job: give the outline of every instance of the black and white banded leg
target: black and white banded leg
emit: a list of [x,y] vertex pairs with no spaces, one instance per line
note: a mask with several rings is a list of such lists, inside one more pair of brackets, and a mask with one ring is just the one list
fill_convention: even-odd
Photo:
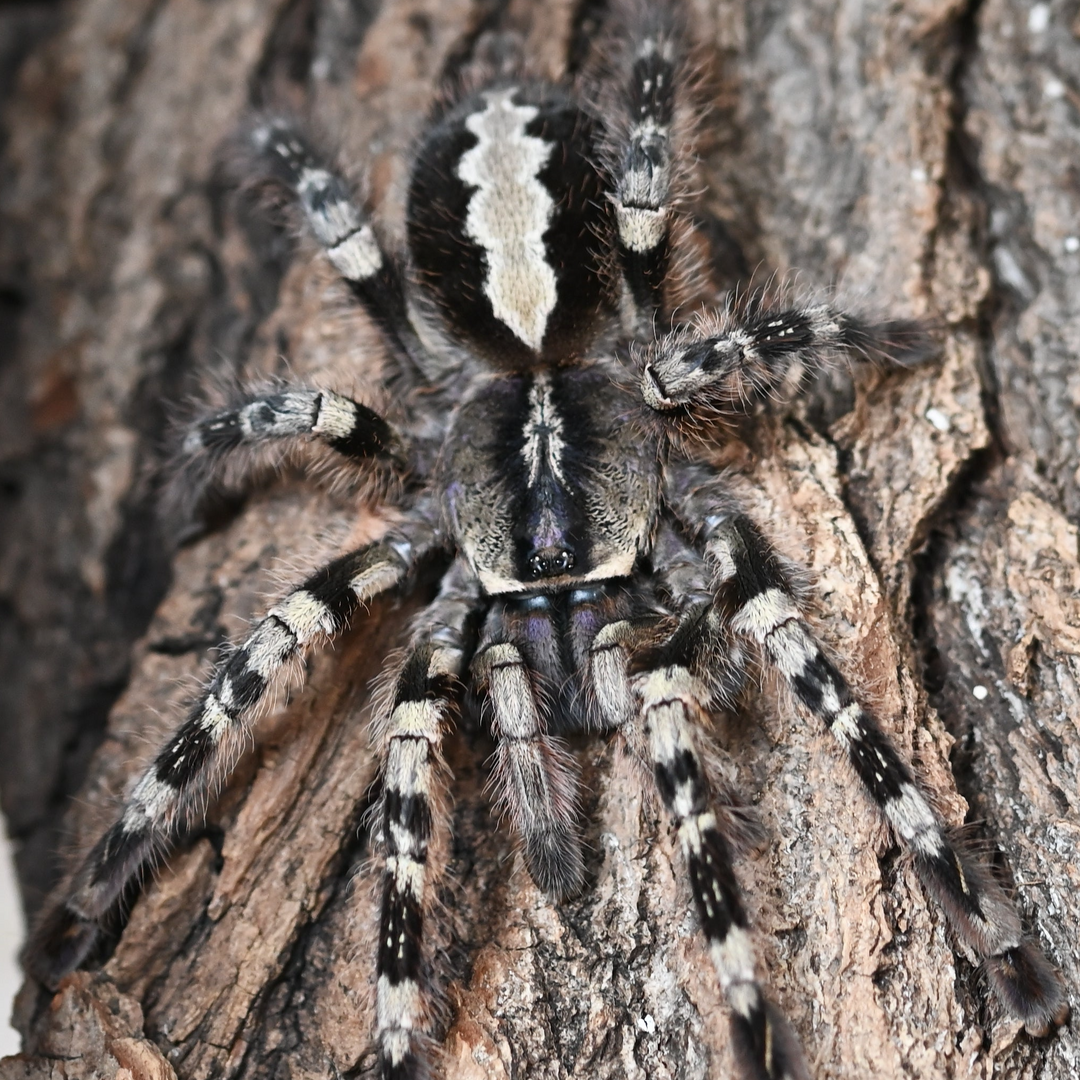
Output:
[[549,736],[537,693],[520,648],[511,642],[494,642],[482,646],[472,664],[478,685],[486,694],[496,746],[492,784],[499,796],[499,808],[506,814],[521,841],[526,866],[537,885],[557,900],[577,893],[583,881],[584,867],[579,833],[576,765],[557,737]]
[[847,357],[856,360],[914,364],[930,355],[930,340],[925,328],[915,321],[897,320],[874,324],[823,304],[794,308],[772,308],[753,298],[721,314],[704,318],[661,337],[645,351],[640,387],[644,400],[654,410],[666,412],[697,405],[721,415],[740,414],[771,398],[786,398],[802,389],[814,373]]
[[415,361],[422,353],[407,313],[401,270],[397,260],[380,244],[367,213],[353,201],[348,185],[315,151],[288,120],[271,118],[253,127],[250,137],[252,146],[274,177],[295,193],[313,234],[342,278],[402,355]]
[[986,870],[953,846],[940,819],[918,787],[911,772],[871,714],[855,698],[845,678],[826,655],[798,609],[787,572],[763,535],[745,515],[733,514],[710,519],[703,532],[706,554],[715,565],[719,601],[729,612],[731,630],[755,643],[786,681],[797,701],[827,726],[899,842],[909,852],[923,885],[941,904],[957,934],[984,959],[989,981],[1005,1007],[1024,1022],[1029,1032],[1040,1036],[1063,1023],[1070,1011],[1058,976],[1036,945],[1025,938],[1017,911]]
[[182,444],[182,456],[193,463],[207,456],[213,464],[238,451],[257,450],[270,444],[285,444],[305,439],[315,440],[347,458],[356,461],[381,460],[391,462],[401,461],[402,445],[399,436],[384,419],[371,409],[333,391],[290,388],[246,397],[229,408],[200,419],[188,428]]
[[732,862],[732,850],[710,805],[704,766],[694,738],[695,729],[700,730],[710,695],[706,686],[681,664],[673,663],[636,676],[633,684],[640,701],[642,724],[657,788],[677,830],[699,919],[720,984],[731,1008],[733,1044],[741,1074],[749,1080],[805,1080],[807,1074],[800,1045],[785,1020],[764,995],[756,973],[756,963],[748,924]]
[[[722,988],[732,1010],[733,1045],[742,1076],[750,1080],[793,1080],[807,1076],[800,1047],[785,1020],[766,998],[759,983],[748,922],[733,867],[732,848],[725,834],[726,818],[712,806],[705,767],[694,737],[714,703],[714,691],[692,672],[711,650],[703,646],[702,606],[694,605],[664,646],[654,650],[656,623],[651,617],[610,623],[597,634],[590,656],[590,675],[599,699],[607,703],[609,723],[620,724],[633,753],[649,763],[664,807],[676,827],[700,923]],[[631,679],[628,673],[633,654],[639,651],[651,656],[648,669]]]
[[[721,639],[707,626],[711,608],[695,599],[703,580],[699,560],[688,557],[674,591],[690,606],[664,644],[656,649],[657,620],[649,616],[609,623],[596,635],[590,655],[590,674],[598,701],[605,702],[607,722],[621,727],[632,753],[649,764],[662,801],[677,830],[698,915],[722,989],[732,1009],[733,1045],[742,1076],[754,1080],[807,1077],[802,1051],[787,1022],[766,998],[759,983],[749,927],[733,866],[731,832],[738,844],[755,832],[715,802],[694,732],[703,729],[705,716],[730,689],[710,673],[702,679],[694,671],[712,667]],[[648,669],[631,678],[629,673],[635,654],[648,658]]]
[[413,561],[413,547],[404,536],[372,544],[333,560],[280,600],[237,647],[218,664],[205,691],[135,785],[118,819],[88,854],[73,879],[66,901],[43,921],[31,943],[27,958],[32,972],[50,987],[85,958],[95,942],[101,925],[128,888],[171,845],[177,834],[204,811],[206,798],[220,788],[241,754],[255,718],[265,709],[284,674],[312,645],[331,638],[345,627],[358,606],[401,582]]
[[380,733],[384,760],[382,802],[382,838],[385,859],[377,965],[377,1035],[384,1080],[411,1080],[426,1075],[424,1043],[429,1040],[430,1013],[424,967],[424,927],[426,906],[439,868],[431,865],[431,845],[442,811],[441,743],[450,721],[456,690],[463,666],[463,627],[477,599],[476,588],[463,564],[458,564],[445,577],[439,596],[422,615],[413,635],[413,642],[396,681],[390,715]]
[[670,238],[676,183],[675,142],[673,138],[682,46],[672,21],[674,14],[663,5],[640,8],[645,17],[628,46],[623,128],[612,152],[615,182],[614,201],[621,262],[634,300],[648,328],[663,306],[663,294],[670,253]]

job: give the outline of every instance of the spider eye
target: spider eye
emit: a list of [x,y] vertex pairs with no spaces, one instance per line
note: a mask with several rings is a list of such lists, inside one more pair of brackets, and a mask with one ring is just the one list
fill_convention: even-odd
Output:
[[574,554],[570,550],[547,548],[533,553],[528,560],[528,567],[531,575],[535,578],[555,577],[568,572],[574,565]]

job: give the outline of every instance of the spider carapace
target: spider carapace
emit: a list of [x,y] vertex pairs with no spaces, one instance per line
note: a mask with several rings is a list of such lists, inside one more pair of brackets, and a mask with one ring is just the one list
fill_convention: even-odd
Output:
[[987,872],[954,845],[908,767],[821,646],[799,609],[788,568],[738,502],[729,480],[695,456],[692,432],[715,430],[775,396],[796,394],[816,370],[841,358],[909,361],[925,350],[925,334],[911,321],[868,322],[821,302],[787,306],[752,295],[688,319],[666,306],[674,227],[691,201],[688,163],[698,111],[691,88],[688,35],[677,5],[614,5],[602,72],[559,86],[500,74],[455,91],[433,116],[414,154],[407,205],[407,254],[389,251],[345,183],[288,120],[265,119],[251,129],[252,158],[294,193],[313,236],[386,338],[393,405],[386,416],[333,391],[287,386],[251,395],[189,427],[183,446],[183,463],[204,476],[245,449],[312,442],[368,468],[398,473],[402,521],[381,540],[340,556],[280,600],[213,672],[206,690],[136,784],[115,824],[90,852],[30,949],[32,968],[48,984],[82,960],[127,886],[218,787],[285,665],[314,644],[334,636],[377,593],[406,586],[417,563],[440,551],[448,567],[435,599],[417,618],[375,739],[381,762],[382,913],[377,965],[376,1037],[384,1080],[427,1075],[431,1021],[423,932],[438,869],[430,858],[442,780],[441,745],[464,683],[479,692],[495,743],[493,782],[532,878],[556,900],[582,888],[583,864],[574,762],[562,739],[572,731],[618,732],[645,765],[677,833],[702,932],[728,1002],[737,1057],[745,1077],[802,1077],[807,1071],[797,1039],[766,997],[734,871],[724,816],[713,811],[703,752],[706,714],[734,706],[749,660],[774,668],[802,707],[824,725],[962,940],[984,959],[990,983],[1006,1006],[1038,1034],[1061,1022],[1068,1008],[1055,971],[1022,932],[1017,912]]

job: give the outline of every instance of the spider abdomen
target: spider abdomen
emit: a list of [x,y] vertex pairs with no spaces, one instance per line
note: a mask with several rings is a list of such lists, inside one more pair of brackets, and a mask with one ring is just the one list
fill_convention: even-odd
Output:
[[595,163],[599,155],[597,126],[564,92],[551,86],[494,86],[466,99],[431,128],[416,160],[409,191],[408,240],[413,269],[451,334],[500,367],[522,368],[543,361],[560,362],[583,355],[615,313],[618,296],[614,266],[614,214]]

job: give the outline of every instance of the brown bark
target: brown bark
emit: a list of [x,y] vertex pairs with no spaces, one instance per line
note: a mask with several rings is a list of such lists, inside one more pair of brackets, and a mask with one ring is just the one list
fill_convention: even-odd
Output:
[[[1079,1002],[1080,557],[1077,552],[1080,310],[1076,144],[1080,128],[1080,18],[1076,3],[1030,6],[1017,0],[868,2],[699,0],[699,24],[718,55],[717,95],[702,166],[710,205],[728,222],[751,262],[885,309],[933,318],[944,327],[942,358],[913,373],[860,375],[851,405],[763,423],[733,450],[758,517],[817,578],[816,622],[852,678],[917,765],[949,822],[971,821]],[[399,232],[406,152],[444,68],[488,18],[522,28],[538,61],[556,73],[595,4],[416,0],[83,0],[63,8],[3,8],[1,25],[21,28],[28,53],[7,104],[0,312],[20,333],[0,365],[2,787],[31,913],[56,874],[49,850],[89,844],[207,666],[206,649],[237,632],[281,585],[350,532],[378,530],[379,515],[283,476],[172,560],[154,522],[145,466],[156,454],[167,402],[216,371],[285,372],[361,393],[377,376],[378,339],[343,303],[324,267],[229,195],[214,162],[246,109],[272,98],[310,109],[351,160],[365,164],[384,220]],[[373,899],[364,811],[375,769],[366,740],[367,688],[411,608],[386,602],[310,669],[310,685],[267,721],[201,834],[174,855],[138,898],[119,944],[98,971],[74,975],[54,998],[29,985],[17,1003],[26,1054],[0,1063],[0,1077],[361,1075],[372,1065]],[[580,750],[591,798],[591,883],[582,898],[554,909],[530,884],[484,797],[486,737],[468,727],[447,742],[455,781],[450,875],[445,890],[446,1077],[719,1077],[731,1074],[723,1005],[691,919],[671,836],[625,764],[596,742]],[[857,793],[827,739],[767,687],[743,724],[727,719],[717,731],[769,833],[768,845],[739,862],[769,983],[805,1043],[814,1077],[1074,1077],[1080,1049],[1075,1029],[1036,1043],[987,1001],[987,987]]]

